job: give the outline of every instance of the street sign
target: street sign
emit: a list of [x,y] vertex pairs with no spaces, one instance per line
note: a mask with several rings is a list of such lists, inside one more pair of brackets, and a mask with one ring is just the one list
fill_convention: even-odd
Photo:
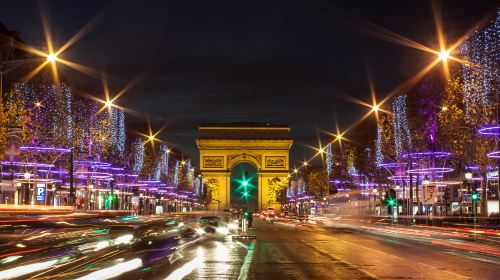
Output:
[[422,186],[423,198],[423,204],[435,204],[437,200],[436,199],[437,190],[436,186],[428,185],[424,185]]
[[139,196],[132,196],[131,203],[132,201],[132,205],[139,205]]
[[37,184],[36,189],[36,198],[37,202],[43,202],[45,201],[46,185],[44,184]]

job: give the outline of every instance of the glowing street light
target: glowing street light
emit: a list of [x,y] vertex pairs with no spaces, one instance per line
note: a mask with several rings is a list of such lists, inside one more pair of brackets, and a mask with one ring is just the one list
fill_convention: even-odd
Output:
[[113,106],[113,101],[109,99],[104,102],[105,107],[109,108]]
[[443,51],[439,52],[438,56],[439,60],[444,61],[446,61],[450,56],[449,51],[445,50],[441,50]]
[[41,102],[37,101],[36,103],[35,101],[35,106],[37,107],[41,107]]
[[308,164],[308,162],[306,161],[302,164],[305,166],[309,165]]
[[154,141],[155,140],[155,136],[154,135],[150,135],[149,137],[148,135],[148,140],[150,141]]
[[447,111],[449,109],[445,106],[444,106],[440,109],[443,111]]
[[29,180],[31,175],[30,174],[29,172],[25,172],[23,175],[24,179]]
[[372,106],[372,111],[377,112],[381,109],[380,108],[378,104],[377,106],[376,104]]
[[293,172],[296,173],[298,173],[298,169],[295,168]]
[[56,54],[52,53],[51,53],[47,55],[47,61],[51,63],[55,62],[58,59]]

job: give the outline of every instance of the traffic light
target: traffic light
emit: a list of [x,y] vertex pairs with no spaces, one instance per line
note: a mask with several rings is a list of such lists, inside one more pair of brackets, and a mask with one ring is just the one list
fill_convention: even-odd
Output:
[[478,200],[479,198],[479,193],[478,195],[477,191],[473,191],[473,193],[471,195],[471,200],[474,201]]
[[394,189],[390,189],[386,192],[385,197],[385,201],[388,206],[396,206],[397,204],[397,200],[396,191]]

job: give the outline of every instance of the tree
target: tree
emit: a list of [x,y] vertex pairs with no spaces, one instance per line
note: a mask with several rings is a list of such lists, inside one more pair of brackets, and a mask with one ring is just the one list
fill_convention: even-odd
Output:
[[482,215],[487,215],[486,202],[487,174],[487,167],[494,163],[491,159],[487,157],[488,153],[496,149],[496,143],[494,138],[482,136],[477,133],[478,128],[487,124],[494,123],[496,110],[496,106],[486,106],[480,102],[467,102],[467,98],[464,91],[463,80],[460,75],[455,75],[448,83],[444,95],[442,107],[447,109],[441,111],[439,115],[440,132],[439,137],[444,146],[448,148],[453,154],[453,162],[458,170],[463,170],[464,165],[470,165],[474,164],[479,166],[482,178],[481,187],[482,192],[481,199],[481,211]]
[[310,195],[322,198],[329,193],[329,184],[328,175],[324,166],[319,166],[315,167],[313,166],[306,169],[306,177],[307,193]]
[[23,142],[25,142],[32,138],[33,132],[32,128],[30,127],[31,119],[31,112],[25,108],[25,103],[23,99],[13,91],[10,91],[4,96],[5,104],[0,104],[0,158],[3,158],[5,154],[5,150],[7,146],[7,135],[9,127],[21,127],[22,129]]

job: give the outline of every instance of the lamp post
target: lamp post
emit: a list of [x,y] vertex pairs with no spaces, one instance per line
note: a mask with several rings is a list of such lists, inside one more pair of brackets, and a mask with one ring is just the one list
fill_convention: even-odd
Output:
[[[430,184],[430,181],[427,175],[425,175],[424,179],[422,181],[422,185],[427,186]],[[428,210],[427,207],[425,207],[426,217],[427,215]],[[419,201],[418,203],[420,204],[421,202]]]
[[[466,190],[469,194],[471,190],[471,182],[473,175],[471,172],[466,172],[465,175],[465,184]],[[463,191],[462,189],[461,196],[461,203],[463,200]],[[461,215],[462,213],[462,205],[461,207]]]

